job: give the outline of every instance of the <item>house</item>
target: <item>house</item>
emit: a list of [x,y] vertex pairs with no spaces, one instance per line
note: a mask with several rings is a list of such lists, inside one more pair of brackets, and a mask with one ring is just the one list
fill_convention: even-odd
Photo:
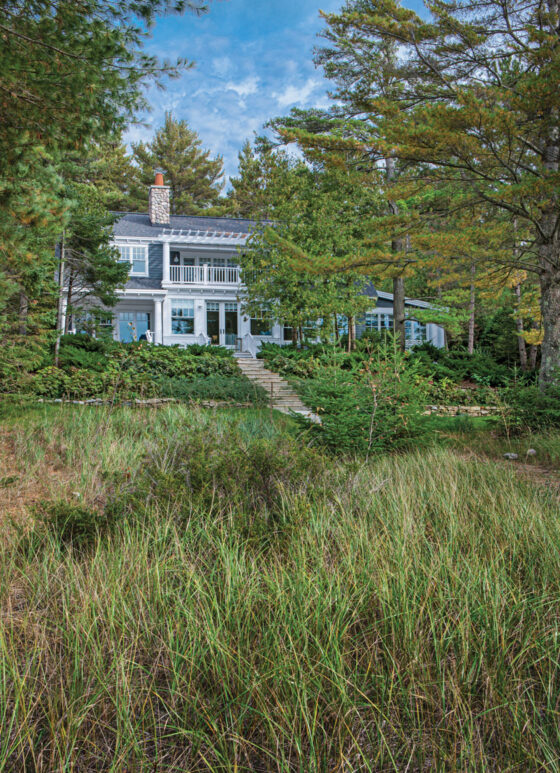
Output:
[[[291,341],[291,332],[278,321],[271,323],[264,319],[249,319],[242,313],[239,297],[241,288],[238,250],[245,245],[255,222],[242,219],[170,215],[170,187],[165,185],[162,174],[157,172],[154,185],[149,188],[149,213],[128,213],[121,216],[114,225],[114,243],[120,253],[120,260],[130,264],[129,279],[112,314],[106,318],[105,325],[116,341],[127,342],[144,338],[157,344],[187,346],[194,343],[221,345],[256,354],[263,340],[284,343]],[[366,315],[359,330],[392,328],[392,295],[371,289],[372,309]],[[422,325],[412,319],[407,320],[409,345],[426,339],[438,346],[444,345],[443,329],[436,325]],[[430,306],[420,301],[407,300],[408,308]]]

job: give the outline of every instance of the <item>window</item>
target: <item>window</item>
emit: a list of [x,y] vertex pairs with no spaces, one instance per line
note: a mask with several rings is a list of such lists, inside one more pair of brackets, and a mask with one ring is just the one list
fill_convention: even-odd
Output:
[[262,316],[251,318],[251,334],[254,336],[272,336],[272,322],[270,319]]
[[177,250],[172,250],[170,253],[170,266],[177,266],[181,265],[186,266],[195,266],[195,258],[192,256],[186,255]]
[[291,327],[284,325],[283,330],[283,341],[287,341],[292,342],[293,340],[293,331],[294,333],[293,327]]
[[426,341],[426,337],[427,333],[426,329],[426,325],[415,320],[405,320],[405,333],[406,343],[411,346],[420,344]]
[[130,271],[130,275],[139,275],[148,276],[148,251],[146,246],[118,246],[119,254],[120,252],[119,262],[129,263],[131,267]]
[[183,335],[194,334],[194,302],[190,302],[182,302],[181,304],[173,305],[171,312],[171,324],[172,334]]

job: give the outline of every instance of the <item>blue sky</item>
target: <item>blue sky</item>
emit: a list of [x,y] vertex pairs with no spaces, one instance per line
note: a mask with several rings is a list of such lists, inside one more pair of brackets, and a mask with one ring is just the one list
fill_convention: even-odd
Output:
[[150,128],[133,126],[126,137],[127,142],[150,138],[154,130],[162,124],[165,110],[171,110],[176,118],[183,119],[199,133],[204,147],[223,157],[227,176],[236,174],[238,152],[245,140],[260,130],[267,119],[289,113],[292,107],[324,107],[329,103],[326,94],[329,84],[313,64],[313,47],[318,44],[317,33],[325,27],[318,10],[337,11],[344,0],[212,0],[208,15],[196,17],[188,13],[181,17],[167,17],[159,20],[146,47],[148,52],[163,58],[185,57],[195,62],[195,67],[182,75],[180,79],[168,82],[167,91],[151,90],[147,96],[153,111],[144,117]]

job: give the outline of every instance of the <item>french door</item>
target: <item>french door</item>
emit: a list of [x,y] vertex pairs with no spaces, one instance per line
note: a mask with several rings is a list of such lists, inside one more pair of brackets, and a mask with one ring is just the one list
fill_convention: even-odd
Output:
[[150,312],[120,312],[118,316],[119,330],[119,340],[124,343],[141,340],[146,340],[147,331],[150,330]]
[[206,306],[207,335],[210,339],[211,344],[231,347],[235,347],[237,342],[238,330],[238,304],[234,302],[213,302],[207,301]]

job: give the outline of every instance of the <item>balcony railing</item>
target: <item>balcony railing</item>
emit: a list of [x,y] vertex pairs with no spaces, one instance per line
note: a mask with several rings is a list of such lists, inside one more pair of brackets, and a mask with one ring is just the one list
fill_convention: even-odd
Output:
[[227,285],[236,285],[240,283],[240,268],[237,266],[210,266],[205,264],[201,266],[170,266],[170,282],[176,284]]

